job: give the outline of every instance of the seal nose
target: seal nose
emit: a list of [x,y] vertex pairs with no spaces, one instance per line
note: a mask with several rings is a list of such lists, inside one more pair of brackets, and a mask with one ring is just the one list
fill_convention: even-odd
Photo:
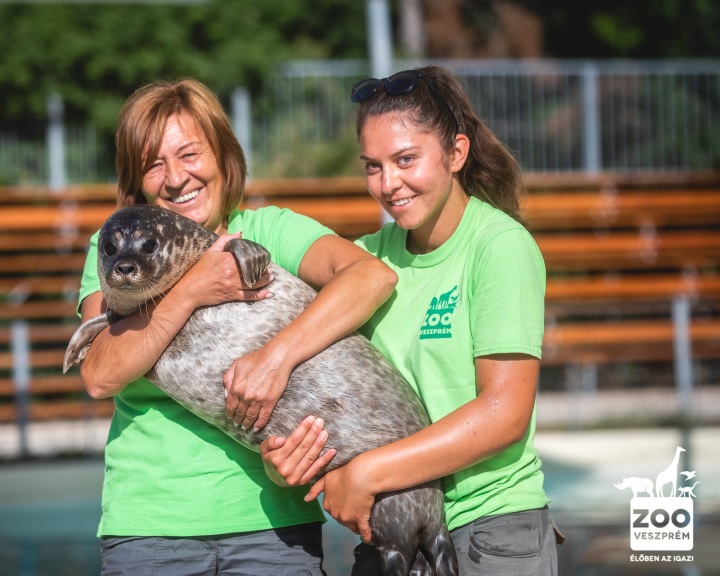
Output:
[[126,264],[122,263],[115,266],[115,270],[120,274],[126,276],[136,271],[136,266],[132,264]]

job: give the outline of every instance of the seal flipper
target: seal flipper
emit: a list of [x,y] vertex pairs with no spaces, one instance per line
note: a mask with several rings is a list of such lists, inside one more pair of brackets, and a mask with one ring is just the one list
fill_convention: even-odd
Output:
[[269,252],[261,245],[249,240],[240,238],[231,240],[226,244],[224,250],[233,253],[238,261],[245,283],[251,287],[256,283],[266,270],[270,262],[271,257]]
[[115,317],[113,312],[109,311],[91,319],[79,326],[74,333],[68,345],[64,358],[63,373],[66,373],[72,366],[80,363],[84,358],[89,347],[98,333],[111,324]]

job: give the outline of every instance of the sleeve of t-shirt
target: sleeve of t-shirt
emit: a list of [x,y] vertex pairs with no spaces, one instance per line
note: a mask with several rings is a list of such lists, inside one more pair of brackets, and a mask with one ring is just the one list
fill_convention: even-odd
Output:
[[544,323],[545,267],[539,249],[527,231],[520,227],[497,233],[476,255],[473,289],[470,306],[470,318],[474,352],[474,356],[502,353],[523,353],[541,358]]
[[254,210],[247,210],[242,213],[242,226],[243,238],[255,241],[264,246],[270,253],[273,262],[297,276],[299,267],[303,257],[312,244],[321,237],[327,235],[334,235],[334,232],[311,218],[296,213],[291,210],[273,206],[269,206]]
[[97,269],[97,244],[99,232],[96,232],[90,239],[79,292],[77,314],[81,314],[80,306],[85,298],[91,294],[101,290]]

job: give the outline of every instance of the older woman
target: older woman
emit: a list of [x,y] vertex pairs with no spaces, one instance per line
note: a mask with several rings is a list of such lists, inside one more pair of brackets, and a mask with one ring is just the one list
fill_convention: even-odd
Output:
[[[146,309],[119,320],[95,339],[82,365],[81,374],[88,393],[95,398],[114,396],[116,407],[105,452],[106,467],[100,527],[104,574],[322,574],[321,523],[324,517],[317,504],[303,502],[303,490],[277,488],[266,476],[259,455],[242,447],[177,404],[143,378],[196,308],[236,300],[252,300],[272,297],[272,278],[265,277],[251,289],[243,283],[232,255],[221,251],[224,244],[238,233],[267,247],[275,262],[320,290],[308,309],[257,352],[235,360],[225,376],[226,413],[238,426],[261,427],[266,423],[294,367],[361,325],[389,297],[397,276],[371,255],[310,219],[276,207],[241,211],[237,207],[243,196],[246,169],[243,152],[215,95],[196,80],[150,83],[131,96],[120,113],[116,135],[119,205],[153,203],[187,217],[222,235],[215,245],[169,292]],[[91,241],[80,296],[83,322],[106,310],[96,272],[97,234]]]

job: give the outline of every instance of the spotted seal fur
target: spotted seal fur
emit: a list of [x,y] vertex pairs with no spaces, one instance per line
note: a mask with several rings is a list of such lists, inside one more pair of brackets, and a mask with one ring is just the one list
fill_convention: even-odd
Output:
[[[337,455],[319,476],[344,464],[363,451],[392,442],[420,430],[430,422],[423,405],[404,379],[367,339],[355,332],[294,369],[286,390],[278,402],[267,425],[258,433],[237,427],[225,417],[223,376],[232,360],[256,350],[292,320],[311,302],[317,292],[299,279],[271,262],[269,253],[260,245],[244,239],[231,240],[225,249],[235,254],[246,282],[253,285],[267,268],[275,275],[272,286],[273,298],[252,302],[233,302],[197,309],[145,377],[180,404],[248,448],[258,452],[261,441],[272,435],[288,436],[309,413],[323,417],[329,436],[328,447],[337,448]],[[191,220],[155,205],[125,207],[112,215],[101,228],[98,241],[98,270],[102,291],[110,311],[81,325],[71,339],[65,358],[65,370],[81,361],[95,336],[115,318],[142,308],[148,300],[166,292],[218,238],[215,234]],[[443,495],[439,481],[401,491],[378,495],[370,519],[373,541],[380,554],[383,573],[387,575],[449,575],[458,574],[456,555],[443,516]]]

